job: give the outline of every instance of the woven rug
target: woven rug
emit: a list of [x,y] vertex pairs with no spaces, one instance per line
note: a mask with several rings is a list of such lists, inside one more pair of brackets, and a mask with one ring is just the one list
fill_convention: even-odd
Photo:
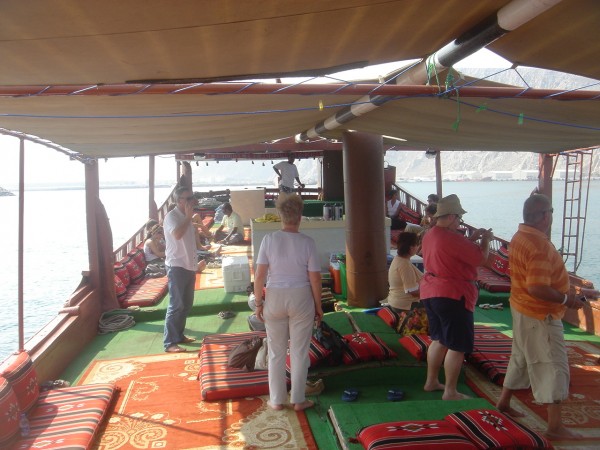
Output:
[[268,407],[264,396],[232,400],[205,402],[201,400],[197,374],[199,369],[198,358],[189,354],[162,354],[134,358],[100,361],[95,361],[82,378],[79,384],[115,382],[121,389],[115,408],[93,448],[101,450],[121,449],[125,450],[162,448],[207,450],[224,449],[278,449],[282,448],[307,449],[316,448],[304,413],[295,413],[291,408],[277,413]]
[[[574,341],[566,341],[567,346],[571,377],[569,399],[562,404],[562,418],[565,425],[571,428],[577,429],[577,432],[589,438],[600,438],[600,348],[586,342]],[[535,402],[530,389],[527,390],[516,391],[511,404],[514,408],[526,414],[526,418],[518,419],[522,423],[540,432],[546,428],[546,419],[547,415],[546,406]],[[495,404],[500,394],[502,388],[489,382],[486,377],[476,370],[467,366],[466,370],[467,384],[477,393]]]

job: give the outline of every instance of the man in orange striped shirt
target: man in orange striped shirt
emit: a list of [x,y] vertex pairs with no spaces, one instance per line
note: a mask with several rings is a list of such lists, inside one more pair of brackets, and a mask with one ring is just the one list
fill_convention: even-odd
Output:
[[513,390],[531,388],[536,401],[547,405],[548,423],[546,434],[550,439],[578,439],[580,435],[562,425],[561,416],[561,402],[568,398],[569,380],[570,375],[566,349],[564,341],[562,319],[567,308],[580,309],[584,304],[581,294],[597,296],[599,292],[592,289],[583,289],[576,294],[569,284],[569,277],[560,254],[553,246],[547,234],[551,227],[553,209],[549,198],[540,194],[533,194],[524,202],[523,215],[524,223],[520,225],[509,246],[509,263],[511,274],[511,289],[510,302],[513,321],[513,338],[512,351],[502,392],[496,406],[500,410],[517,418],[524,415],[509,406]]

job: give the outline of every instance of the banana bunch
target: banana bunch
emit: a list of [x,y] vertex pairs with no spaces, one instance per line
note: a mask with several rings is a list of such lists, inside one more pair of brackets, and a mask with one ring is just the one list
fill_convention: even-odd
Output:
[[261,217],[255,219],[255,222],[263,223],[266,222],[279,222],[281,221],[280,217],[276,214],[270,213],[266,213],[268,214],[265,214]]

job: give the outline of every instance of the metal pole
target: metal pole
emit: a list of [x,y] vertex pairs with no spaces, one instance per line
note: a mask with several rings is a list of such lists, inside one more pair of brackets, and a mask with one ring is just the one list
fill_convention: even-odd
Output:
[[25,159],[24,139],[21,137],[20,142],[19,167],[19,210],[18,233],[18,322],[19,344],[19,350],[24,351],[24,291],[23,287],[24,283],[24,200],[24,169]]

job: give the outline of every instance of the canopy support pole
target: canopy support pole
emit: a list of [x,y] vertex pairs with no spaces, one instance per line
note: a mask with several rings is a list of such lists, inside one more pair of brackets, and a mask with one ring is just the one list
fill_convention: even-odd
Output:
[[384,182],[383,136],[353,132],[343,132],[344,193],[346,210],[346,253],[348,302],[349,306],[368,307],[378,306],[380,301],[388,296],[388,278],[385,233]]
[[25,156],[24,139],[20,137],[19,162],[19,210],[18,233],[18,330],[19,350],[24,352],[24,172]]

